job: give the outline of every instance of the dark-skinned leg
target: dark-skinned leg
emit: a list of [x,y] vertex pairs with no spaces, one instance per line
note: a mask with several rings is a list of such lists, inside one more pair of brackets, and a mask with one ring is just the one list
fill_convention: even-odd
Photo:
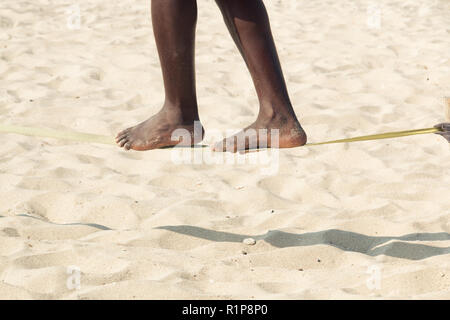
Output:
[[[277,53],[270,26],[268,15],[262,0],[215,0],[221,10],[226,24],[233,38],[247,65],[252,77],[260,104],[260,110],[256,121],[240,132],[218,143],[212,148],[216,151],[230,151],[234,152],[239,150],[256,148],[253,142],[257,141],[259,145],[286,148],[300,146],[306,143],[306,135],[295,115],[288,93]],[[270,129],[279,129],[278,145],[270,140]],[[258,134],[260,129],[267,129],[269,134],[267,137]]]
[[[151,7],[153,29],[161,65],[165,90],[165,101],[163,107],[158,113],[147,120],[133,127],[128,128],[117,135],[116,142],[125,149],[146,150],[176,145],[180,142],[171,140],[172,133],[177,129],[186,129],[191,135],[191,141],[186,141],[185,145],[192,145],[194,141],[194,121],[199,121],[196,93],[195,78],[195,33],[197,18],[197,7],[196,0],[152,0]],[[200,125],[201,134],[197,134],[196,143],[203,137],[203,129]]]

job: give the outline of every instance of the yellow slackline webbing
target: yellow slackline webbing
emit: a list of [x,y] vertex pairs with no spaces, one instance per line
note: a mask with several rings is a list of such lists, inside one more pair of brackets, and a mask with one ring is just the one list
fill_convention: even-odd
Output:
[[[72,131],[62,131],[50,129],[9,125],[0,124],[0,132],[18,134],[30,136],[35,136],[51,138],[68,140],[80,142],[88,142],[112,145],[116,145],[113,137]],[[414,135],[435,133],[443,131],[437,128],[427,128],[423,129],[419,129],[405,131],[391,132],[350,138],[330,141],[315,143],[309,143],[305,146],[312,146],[329,144],[350,142],[374,140],[393,138]]]
[[362,141],[375,140],[392,138],[408,136],[413,135],[426,134],[435,133],[441,131],[437,128],[427,128],[423,129],[409,130],[405,131],[391,132],[379,134],[369,135],[350,138],[330,141],[315,143],[307,143],[306,146],[312,146],[329,144],[340,143],[351,142]]
[[44,128],[26,127],[21,126],[9,125],[0,124],[0,132],[7,133],[12,133],[30,136],[35,136],[51,138],[69,140],[81,142],[85,142],[98,143],[104,144],[115,145],[115,141],[112,137],[100,135],[84,133],[72,131],[62,131]]

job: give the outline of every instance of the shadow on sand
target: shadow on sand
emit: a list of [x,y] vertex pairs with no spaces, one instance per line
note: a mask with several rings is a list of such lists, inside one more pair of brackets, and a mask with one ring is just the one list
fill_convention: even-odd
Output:
[[437,233],[415,233],[397,237],[393,236],[369,236],[362,234],[340,230],[332,229],[316,232],[297,234],[274,230],[269,231],[265,234],[261,235],[243,235],[216,231],[193,226],[183,225],[177,226],[162,226],[154,229],[163,229],[182,234],[217,242],[241,242],[246,238],[250,237],[256,240],[263,240],[275,247],[280,248],[299,246],[308,246],[324,244],[338,248],[345,251],[357,252],[371,256],[383,255],[412,260],[419,260],[434,256],[448,254],[450,253],[450,247],[436,247],[428,245],[411,243],[406,241],[445,241],[450,240],[450,234],[445,232]]
[[[88,226],[102,230],[113,230],[108,227],[99,224],[91,223],[63,223],[65,224],[56,223],[37,217],[26,214],[19,214],[15,216],[31,218],[38,220],[55,225],[67,226],[74,225]],[[0,218],[4,218],[4,216],[0,216]]]

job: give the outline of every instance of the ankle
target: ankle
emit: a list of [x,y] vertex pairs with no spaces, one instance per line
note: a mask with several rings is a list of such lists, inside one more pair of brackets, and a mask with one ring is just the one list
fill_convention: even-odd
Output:
[[171,103],[165,102],[161,110],[169,121],[174,123],[191,124],[195,121],[199,121],[198,107],[196,103],[192,104],[187,104]]
[[264,119],[270,121],[282,121],[280,122],[298,121],[295,114],[291,104],[286,104],[262,103],[261,103],[259,112],[258,119]]

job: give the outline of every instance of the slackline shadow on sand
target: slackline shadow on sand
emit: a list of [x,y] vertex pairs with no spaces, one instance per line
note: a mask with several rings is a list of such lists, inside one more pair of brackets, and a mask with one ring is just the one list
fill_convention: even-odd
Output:
[[78,225],[83,226],[87,226],[102,230],[114,230],[110,228],[99,224],[91,223],[57,223],[37,217],[26,214],[19,214],[15,216],[24,217],[35,219],[38,220],[55,225],[66,226]]
[[263,240],[275,247],[282,248],[300,246],[327,245],[335,247],[344,251],[357,252],[370,256],[384,255],[399,258],[411,260],[421,260],[426,258],[450,253],[450,247],[436,247],[428,245],[406,242],[407,241],[446,241],[450,240],[450,234],[445,232],[433,233],[414,233],[401,236],[369,236],[362,234],[342,230],[332,229],[316,232],[297,234],[285,232],[277,230],[271,230],[262,235],[245,235],[216,231],[198,227],[186,225],[179,225],[177,226],[161,226],[154,229],[162,229],[190,236],[217,242],[242,242],[247,238],[252,238],[256,240]]

